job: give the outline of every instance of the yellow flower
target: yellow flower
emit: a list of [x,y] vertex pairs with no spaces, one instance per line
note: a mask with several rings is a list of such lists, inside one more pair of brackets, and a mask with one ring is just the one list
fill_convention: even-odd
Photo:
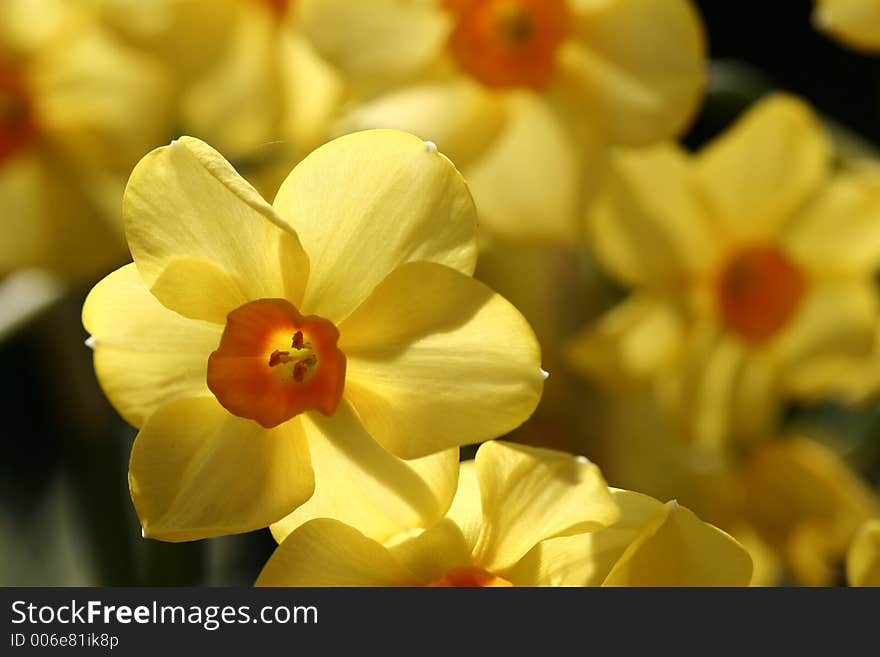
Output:
[[599,3],[574,0],[299,0],[297,10],[302,28],[320,54],[343,72],[361,101],[340,120],[339,130],[345,132],[368,128],[399,128],[436,142],[465,174],[485,225],[497,236],[574,241],[588,193],[609,144],[647,144],[680,133],[697,108],[704,81],[704,44],[700,20],[689,0],[607,0]]
[[180,132],[201,138],[225,154],[262,191],[273,194],[294,163],[328,139],[329,120],[342,96],[342,85],[336,73],[314,53],[299,31],[290,0],[93,0],[103,20],[141,50],[159,58],[176,84],[175,124]]
[[613,175],[591,218],[591,238],[601,263],[621,281],[633,288],[632,294],[576,339],[570,354],[579,369],[616,382],[626,381],[648,386],[670,411],[683,435],[706,444],[719,444],[731,437],[752,438],[772,434],[782,399],[811,399],[833,392],[841,357],[853,362],[869,353],[879,312],[873,274],[880,252],[880,175],[874,170],[832,171],[830,145],[814,114],[798,99],[778,94],[760,102],[725,133],[693,157],[670,144],[643,150],[622,152],[615,162]]
[[755,565],[754,585],[774,585],[786,580],[816,587],[836,584],[840,565],[858,527],[880,512],[879,502],[859,476],[835,453],[814,440],[795,435],[771,436],[748,449],[702,450],[680,441],[648,398],[629,396],[605,399],[592,419],[604,441],[599,448],[607,476],[625,486],[640,485],[645,492],[658,497],[675,496],[701,517],[731,534],[750,551]]
[[509,303],[471,277],[476,258],[476,218],[472,200],[459,173],[433,146],[400,131],[370,131],[341,138],[313,152],[287,177],[272,206],[263,200],[216,151],[197,139],[184,138],[145,157],[131,175],[124,201],[126,231],[134,262],[105,278],[89,295],[83,311],[84,324],[94,339],[96,372],[107,395],[125,419],[141,429],[132,449],[129,478],[132,496],[146,535],[167,540],[184,540],[262,528],[285,517],[323,486],[337,486],[336,473],[351,481],[383,476],[391,487],[396,472],[403,496],[427,494],[418,474],[423,462],[402,463],[384,451],[406,459],[426,458],[425,469],[445,472],[456,459],[454,447],[502,435],[527,419],[539,401],[543,382],[538,345],[528,324]]
[[4,1],[0,32],[0,231],[3,235],[0,251],[0,275],[20,267],[41,266],[70,277],[86,277],[101,274],[126,259],[119,204],[126,177],[134,163],[153,145],[162,125],[162,111],[143,112],[143,106],[154,106],[165,97],[160,75],[149,62],[124,48],[68,4],[23,0]]
[[852,48],[871,53],[880,52],[880,3],[876,0],[816,0],[813,19],[817,29],[827,33]]
[[854,540],[847,556],[847,576],[850,586],[867,586],[876,587],[880,586],[880,519],[874,519],[865,523]]
[[[453,499],[444,517],[433,524],[410,524],[386,512],[381,481],[335,489],[321,499],[312,500],[272,530],[280,544],[257,580],[257,586],[425,586],[452,587],[551,586],[597,586],[748,585],[753,567],[746,551],[727,535],[702,521],[675,502],[664,504],[638,493],[608,488],[597,467],[582,458],[543,449],[493,441],[480,446],[474,461],[462,463],[454,499],[441,486],[434,490],[436,497]],[[364,491],[372,501],[353,512],[344,509],[344,502]],[[384,523],[375,522],[375,513],[386,518]],[[456,488],[455,478],[441,483]]]

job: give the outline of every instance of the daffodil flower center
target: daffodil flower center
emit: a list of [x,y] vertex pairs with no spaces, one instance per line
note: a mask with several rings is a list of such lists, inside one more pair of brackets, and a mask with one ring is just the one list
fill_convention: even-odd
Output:
[[464,568],[457,568],[448,570],[440,579],[428,584],[427,587],[469,587],[474,588],[497,587],[511,587],[514,585],[507,580],[496,576],[482,569],[474,567],[466,567]]
[[267,7],[276,19],[281,20],[285,18],[289,11],[293,0],[257,0],[266,7]]
[[733,254],[722,269],[717,284],[720,311],[727,328],[748,341],[759,342],[770,338],[787,325],[798,309],[806,288],[806,279],[800,268],[780,249],[774,246],[758,245],[743,249]]
[[17,69],[13,65],[0,61],[0,165],[6,160],[26,149],[34,140],[36,133],[33,117],[32,106],[26,86],[21,78]]
[[317,316],[304,316],[290,303],[283,299],[261,299],[244,305],[229,313],[219,347],[208,358],[207,383],[209,388],[223,406],[235,415],[255,420],[265,427],[271,428],[305,411],[316,410],[326,415],[332,415],[338,406],[344,386],[346,358],[337,347],[338,331],[330,321]]
[[569,18],[565,0],[445,0],[445,8],[452,13],[455,22],[449,41],[450,52],[460,67],[476,79],[491,87],[509,87],[524,86],[540,90],[548,87],[555,70],[556,51],[567,35]]

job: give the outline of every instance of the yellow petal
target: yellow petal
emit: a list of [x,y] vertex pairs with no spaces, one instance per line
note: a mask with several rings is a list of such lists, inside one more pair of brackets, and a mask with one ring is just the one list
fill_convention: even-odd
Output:
[[649,496],[625,490],[611,489],[612,496],[619,509],[619,517],[614,523],[598,531],[551,538],[540,542],[504,575],[517,586],[600,586],[629,545],[636,539],[645,523],[663,507],[661,503]]
[[658,399],[675,420],[680,435],[707,447],[716,448],[723,445],[729,440],[764,439],[771,431],[779,411],[780,381],[779,364],[770,354],[756,350],[724,332],[710,322],[701,322],[686,336],[685,347],[675,368],[656,379]]
[[68,164],[45,149],[40,149],[12,159],[0,167],[0,229],[4,237],[0,245],[0,273],[23,267],[40,267],[63,277],[79,280],[94,280],[126,260],[126,250],[121,228],[112,225],[88,195],[87,183],[78,179]]
[[597,377],[611,386],[624,386],[628,383],[643,382],[660,373],[664,368],[672,365],[683,345],[684,333],[683,319],[672,305],[645,295],[634,293],[602,316],[595,326],[589,327],[573,338],[568,350],[570,362],[585,374]]
[[813,18],[814,23],[818,29],[835,37],[851,47],[870,53],[874,53],[880,50],[880,6],[873,0],[817,0]]
[[[86,29],[68,29],[60,39],[41,51],[33,63],[30,77],[38,123],[45,138],[54,148],[62,150],[76,165],[72,175],[83,175],[82,169],[110,171],[124,179],[133,164],[164,137],[168,130],[169,117],[164,109],[169,103],[170,89],[164,72],[151,58],[124,46],[98,28],[83,22]],[[118,199],[116,197],[112,214],[118,215]]]
[[313,492],[314,482],[306,437],[300,422],[296,418],[268,431],[255,422],[231,415],[214,398],[179,399],[162,407],[149,418],[135,440],[129,465],[129,483],[133,500],[146,537],[170,541],[183,541],[256,530],[278,521],[308,499]]
[[292,171],[274,199],[277,211],[295,227],[310,258],[311,271],[301,311],[319,315],[338,323],[345,319],[395,267],[404,262],[423,260],[441,263],[469,274],[473,272],[476,256],[476,213],[465,183],[452,164],[432,146],[407,133],[379,129],[342,137],[316,150]]
[[847,578],[850,586],[863,586],[880,587],[880,520],[874,519],[864,524],[850,547],[847,557]]
[[601,263],[625,283],[653,288],[680,289],[682,276],[706,271],[713,264],[718,252],[718,245],[709,224],[695,184],[692,164],[685,152],[673,144],[665,144],[648,149],[619,150],[611,161],[611,174],[589,214],[590,234]]
[[435,582],[441,579],[447,571],[459,568],[467,568],[472,566],[472,558],[471,549],[461,530],[453,520],[446,519],[417,535],[389,546],[390,552],[413,573],[425,582]]
[[698,175],[706,201],[719,224],[733,239],[754,241],[772,238],[810,196],[829,173],[831,152],[830,141],[812,110],[802,101],[794,97],[776,94],[759,101],[750,109],[727,131],[704,148],[698,156]]
[[315,479],[315,492],[308,502],[271,527],[274,536],[279,543],[296,528],[311,519],[321,517],[332,517],[357,529],[368,537],[383,543],[400,533],[430,527],[443,518],[455,494],[458,469],[458,450],[454,449],[411,461],[400,460],[386,451],[368,435],[348,404],[343,402],[331,418],[308,413],[301,419],[308,439]]
[[427,83],[410,86],[390,92],[358,105],[340,120],[338,128],[345,133],[372,128],[394,128],[414,134],[423,139],[432,141],[459,168],[463,170],[485,151],[505,128],[507,119],[507,105],[501,97],[462,77],[439,83]]
[[243,7],[230,22],[235,28],[226,40],[225,45],[214,61],[192,82],[184,86],[180,107],[180,121],[188,133],[197,135],[233,161],[249,156],[255,157],[254,150],[278,138],[279,120],[283,107],[283,88],[279,83],[281,59],[280,44],[282,31],[278,26],[276,16],[255,6],[249,11],[246,3],[239,3]]
[[459,529],[470,552],[476,547],[482,529],[483,515],[476,465],[473,459],[460,463],[458,487],[447,515],[448,519],[455,523]]
[[366,537],[355,529],[333,519],[315,519],[298,528],[278,547],[265,565],[256,582],[256,586],[311,587],[418,586],[421,582],[392,556],[384,546]]
[[425,262],[401,265],[376,287],[375,291],[340,327],[340,347],[347,357],[345,397],[352,403],[369,433],[388,450],[403,458],[416,458],[455,446],[485,441],[506,433],[524,422],[536,408],[543,386],[539,344],[525,319],[512,305],[479,282],[445,266]]
[[563,46],[558,56],[562,83],[600,126],[612,143],[638,145],[677,135],[688,124],[699,106],[705,81],[705,46],[702,25],[692,3],[686,0],[613,0],[600,2],[577,0],[570,3],[575,17],[575,38]]
[[221,155],[200,140],[184,137],[169,146],[155,150],[141,160],[131,175],[124,199],[126,232],[135,262],[146,285],[164,305],[187,317],[225,323],[227,313],[250,300],[282,297],[299,306],[308,271],[308,261],[296,235],[244,179],[240,177]]
[[450,26],[449,20],[439,8],[440,2],[417,0],[359,0],[297,0],[297,21],[322,56],[355,80],[380,81],[401,77],[415,72],[431,63],[439,54],[444,45]]
[[475,459],[483,514],[482,532],[474,552],[475,563],[491,572],[501,572],[514,564],[539,542],[557,535],[594,531],[612,523],[618,518],[618,508],[598,468],[588,461],[560,452],[494,441],[481,446]]
[[45,192],[49,186],[40,162],[35,156],[17,158],[5,163],[0,170],[0,224],[4,237],[0,246],[0,273],[7,273],[15,269],[49,262],[52,251],[53,232],[51,224],[45,217],[52,209],[45,205]]
[[147,290],[134,264],[129,264],[108,275],[89,294],[83,308],[83,324],[94,340],[94,359],[97,376],[105,393],[123,418],[134,426],[140,427],[157,408],[175,399],[212,396],[206,385],[206,369],[208,356],[219,344],[222,328],[216,324],[185,318],[164,307]]
[[[816,281],[809,294],[804,300],[795,320],[780,338],[774,349],[786,367],[782,383],[789,392],[805,398],[815,398],[834,393],[837,388],[838,378],[834,371],[840,358],[851,358],[855,372],[858,361],[868,358],[875,341],[878,307],[878,298],[873,279],[865,275],[861,280],[856,278]],[[832,367],[829,378],[822,379],[828,367]]]
[[850,274],[866,274],[874,270],[880,260],[880,170],[873,168],[838,173],[817,198],[797,217],[785,236],[786,245],[795,257],[810,268],[811,272],[819,272],[826,276],[838,276]]
[[880,512],[877,500],[864,482],[831,450],[813,441],[801,437],[770,442],[757,450],[743,471],[742,477],[749,496],[746,501],[751,523],[784,558],[795,580],[801,585],[826,586],[833,584],[837,579],[836,567],[843,558],[854,536],[863,523]]
[[344,81],[335,69],[319,56],[305,37],[298,31],[286,34],[281,45],[281,68],[289,97],[285,114],[282,118],[282,133],[290,135],[298,153],[305,155],[329,139],[330,123],[343,99]]
[[641,529],[640,533],[626,549],[603,582],[603,586],[748,586],[752,577],[753,565],[748,552],[729,535],[713,526],[703,522],[689,510],[673,501],[662,506]]
[[467,167],[465,173],[483,222],[489,230],[503,237],[515,239],[533,239],[571,242],[576,237],[583,199],[586,165],[598,158],[600,149],[577,143],[560,118],[543,99],[531,93],[519,92],[511,95],[507,103],[507,119],[497,137],[481,156]]

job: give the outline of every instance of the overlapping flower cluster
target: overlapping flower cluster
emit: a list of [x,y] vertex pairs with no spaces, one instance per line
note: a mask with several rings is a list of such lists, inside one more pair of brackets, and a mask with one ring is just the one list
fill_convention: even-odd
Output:
[[[129,465],[130,490],[145,537],[179,542],[270,527],[279,544],[257,584],[487,586],[831,584],[845,559],[851,584],[877,583],[877,496],[841,455],[792,424],[793,410],[821,403],[865,404],[877,394],[880,239],[880,171],[874,161],[839,158],[822,118],[802,98],[772,93],[754,103],[727,130],[694,153],[675,142],[699,111],[706,82],[706,42],[700,18],[690,0],[87,0],[11,0],[0,38],[0,222],[11,237],[0,249],[0,271],[39,264],[78,279],[112,272],[93,288],[82,310],[100,384],[119,413],[138,430]],[[826,0],[816,4],[816,26],[857,47],[872,48],[868,2]],[[586,325],[576,311],[594,302],[565,293],[566,263],[586,252],[618,292]],[[633,489],[609,488],[596,465],[547,445],[595,453],[608,479]],[[602,434],[599,446],[577,444],[580,429]],[[475,460],[460,462],[459,447],[479,443]],[[538,260],[521,258],[523,248],[539,249]]]

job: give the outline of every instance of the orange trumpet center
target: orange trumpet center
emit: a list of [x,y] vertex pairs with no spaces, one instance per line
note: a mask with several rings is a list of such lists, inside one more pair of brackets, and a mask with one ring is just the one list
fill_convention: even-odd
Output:
[[281,20],[286,16],[294,0],[258,0],[263,4],[264,4],[277,19]]
[[26,149],[33,141],[36,135],[36,128],[33,117],[32,106],[27,89],[16,68],[6,62],[0,62],[0,165],[6,160]]
[[567,35],[569,18],[565,0],[445,0],[445,6],[454,16],[455,24],[450,37],[449,47],[453,57],[463,70],[488,86],[497,87],[524,86],[539,90],[548,87],[555,70],[556,50]]
[[269,429],[305,411],[316,410],[325,415],[332,415],[338,406],[344,387],[346,360],[344,354],[337,348],[338,330],[330,321],[317,316],[302,316],[294,306],[284,299],[261,299],[243,305],[229,314],[219,347],[208,358],[207,384],[220,403],[234,415],[255,420]]
[[722,269],[717,286],[721,314],[727,327],[748,341],[757,342],[771,338],[789,322],[798,308],[806,288],[806,280],[800,269],[778,248],[771,246],[755,246],[737,252]]
[[470,567],[471,568],[461,568],[451,569],[446,572],[441,579],[432,582],[427,585],[429,587],[469,587],[473,588],[496,587],[513,587],[511,583],[503,578],[497,577],[482,569]]

